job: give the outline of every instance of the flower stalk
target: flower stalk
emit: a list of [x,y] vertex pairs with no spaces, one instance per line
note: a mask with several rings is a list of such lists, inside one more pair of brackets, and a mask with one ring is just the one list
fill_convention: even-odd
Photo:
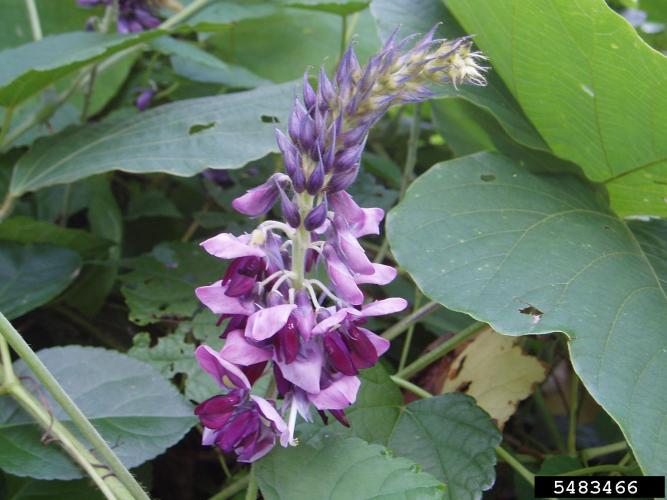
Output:
[[[295,429],[298,416],[309,422],[314,408],[326,423],[329,415],[348,426],[345,410],[355,401],[360,386],[359,371],[374,366],[389,347],[389,341],[364,327],[369,318],[402,311],[408,304],[402,297],[368,301],[362,285],[386,285],[396,277],[397,269],[369,259],[358,239],[368,234],[379,234],[384,211],[378,208],[360,208],[346,190],[355,181],[369,130],[392,105],[421,101],[433,95],[429,87],[433,83],[483,83],[482,68],[476,63],[483,56],[471,50],[469,39],[434,40],[435,28],[408,49],[409,38],[398,42],[394,35],[363,69],[351,47],[345,52],[332,79],[321,69],[316,87],[312,87],[307,72],[303,78],[303,100],[296,100],[285,131],[275,131],[286,168],[232,202],[234,209],[248,217],[265,217],[279,201],[284,221],[267,219],[248,235],[219,234],[201,243],[204,249],[214,256],[231,261],[223,278],[196,290],[197,298],[224,322],[225,345],[219,352],[203,344],[195,352],[200,365],[219,385],[222,391],[194,409],[204,428],[202,442],[236,454],[240,462],[253,462],[268,453],[278,441],[283,446],[298,445]],[[253,383],[266,371],[274,375],[278,401],[251,394]],[[408,177],[415,165],[419,120],[418,109],[411,135],[412,150],[405,164]],[[328,278],[323,282],[310,275],[319,267]]]

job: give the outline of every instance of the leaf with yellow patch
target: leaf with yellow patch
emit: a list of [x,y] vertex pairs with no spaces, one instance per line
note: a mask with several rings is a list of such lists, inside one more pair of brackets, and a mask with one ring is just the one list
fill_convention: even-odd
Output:
[[546,375],[546,368],[539,360],[524,353],[520,346],[516,345],[517,339],[499,334],[490,328],[480,333],[460,354],[453,363],[442,388],[442,393],[458,391],[463,392],[475,398],[479,406],[488,412],[497,422],[498,427],[502,428],[515,411],[520,401],[532,394],[534,385],[543,381]]

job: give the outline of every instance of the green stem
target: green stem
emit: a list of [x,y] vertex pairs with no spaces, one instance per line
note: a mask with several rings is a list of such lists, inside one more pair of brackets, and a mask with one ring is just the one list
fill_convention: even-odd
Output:
[[[12,362],[10,353],[8,345],[4,337],[0,336],[0,361],[3,371],[3,377],[2,384],[0,384],[0,388],[8,386],[13,383],[16,377],[15,376],[12,367]],[[1,395],[4,391],[0,391]]]
[[80,116],[80,120],[83,124],[87,119],[95,83],[97,72],[98,66],[94,65],[90,71],[84,95],[84,100]]
[[65,451],[86,473],[94,482],[107,499],[126,499],[130,500],[134,497],[115,476],[108,474],[106,467],[102,466],[94,455],[60,422],[54,419],[53,415],[31,394],[16,380],[9,388],[8,393],[45,431],[50,438],[58,443]]
[[535,483],[535,475],[530,471],[510,453],[506,450],[500,446],[499,446],[494,449],[499,458],[505,462],[511,467],[519,474],[533,487]]
[[614,472],[627,473],[631,472],[637,469],[636,467],[632,466],[629,467],[612,464],[606,464],[604,465],[599,465],[578,469],[564,473],[558,474],[560,476],[582,476],[589,475],[597,473]]
[[386,330],[381,336],[388,340],[392,340],[410,328],[414,324],[418,322],[441,307],[438,303],[433,301],[426,304],[417,310],[414,311],[409,315],[402,319],[394,325]]
[[577,415],[578,409],[579,387],[579,380],[576,374],[572,370],[570,383],[569,412],[568,428],[567,447],[568,455],[575,458],[577,454],[576,445]]
[[562,436],[557,426],[552,414],[547,407],[539,387],[538,387],[534,394],[533,399],[539,412],[542,416],[546,426],[547,431],[552,439],[553,443],[559,451],[565,449],[565,444]]
[[250,480],[250,476],[249,474],[227,486],[219,492],[210,498],[209,500],[226,500],[232,497],[244,489],[249,485]]
[[296,273],[293,282],[293,287],[297,290],[302,289],[305,277],[305,265],[306,253],[310,243],[310,234],[304,227],[303,222],[313,207],[314,197],[305,192],[297,195],[297,202],[300,216],[302,222],[297,230],[292,240],[292,272]]
[[[416,324],[414,321],[408,328],[401,354],[400,358],[399,363],[398,371],[401,371],[405,366],[409,353],[411,345],[413,335]],[[418,288],[415,289],[414,306],[413,313],[417,310],[420,304],[422,296]]]
[[149,500],[147,494],[110,448],[99,433],[68,395],[35,353],[1,312],[0,314],[0,333],[37,378],[70,418],[81,434],[95,450],[101,460],[105,462],[118,479],[131,493],[135,499]]
[[188,5],[179,12],[170,17],[161,24],[157,29],[168,29],[173,27],[189,18],[197,12],[213,1],[214,0],[195,0]]
[[430,398],[434,396],[424,389],[404,379],[394,375],[395,376],[390,376],[391,380],[397,385],[405,389],[422,398]]
[[34,0],[25,0],[25,4],[27,9],[31,28],[34,41],[40,41],[43,37],[40,20],[36,6]]
[[246,491],[245,500],[256,500],[258,493],[258,487],[256,479],[254,466],[251,466],[249,477],[249,481],[248,486]]
[[419,358],[402,370],[396,373],[396,377],[407,378],[420,371],[446,354],[455,348],[461,343],[488,326],[484,323],[480,322],[476,322],[455,335],[428,353]]
[[608,455],[622,451],[626,450],[628,446],[626,441],[622,441],[606,445],[584,449],[580,451],[580,455],[583,461],[587,461],[603,456]]

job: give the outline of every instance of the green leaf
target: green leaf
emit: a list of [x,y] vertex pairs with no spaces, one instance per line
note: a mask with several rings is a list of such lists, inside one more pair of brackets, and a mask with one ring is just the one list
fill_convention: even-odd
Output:
[[87,32],[77,32],[48,36],[39,41],[0,51],[0,106],[15,106],[61,78],[93,62],[101,60],[115,53],[160,35],[164,33],[156,30],[134,35],[104,34]]
[[[312,67],[319,68],[322,64],[329,73],[335,68],[340,52],[342,23],[339,15],[293,8],[284,8],[269,16],[244,20],[227,27],[207,40],[218,50],[222,58],[231,63],[242,64],[254,73],[263,78],[278,82],[293,80],[302,76],[305,68]],[[362,61],[376,51],[379,45],[372,19],[368,12],[361,12],[351,35],[355,35],[357,53]]]
[[158,322],[166,318],[190,318],[200,306],[194,292],[196,287],[209,284],[221,278],[226,268],[226,262],[209,255],[196,244],[175,243],[162,243],[155,247],[151,253],[130,260],[125,263],[132,270],[120,277],[123,285],[121,290],[130,309],[130,319],[140,325]]
[[455,393],[413,402],[403,409],[388,442],[388,447],[398,455],[413,460],[421,465],[423,469],[447,484],[447,497],[453,500],[480,499],[483,491],[491,488],[495,481],[495,468],[496,458],[494,448],[500,444],[501,436],[488,414],[476,405],[474,399],[464,394]]
[[365,9],[369,6],[370,0],[278,0],[284,5],[292,7],[310,10],[317,10],[345,16]]
[[0,223],[0,240],[7,240],[19,243],[48,243],[73,250],[78,253],[84,258],[92,258],[109,249],[111,242],[83,230],[68,228],[23,216],[15,216]]
[[[424,34],[439,23],[438,36],[451,39],[466,35],[441,0],[373,0],[370,9],[375,19],[381,38],[385,39],[398,29],[397,38],[401,38],[416,34]],[[533,149],[547,149],[546,144],[524,115],[517,102],[497,75],[492,71],[487,75],[488,83],[484,88],[466,84],[457,90],[448,83],[433,89],[438,98],[462,98],[491,113],[513,139]]]
[[[44,35],[49,35],[71,31],[84,30],[87,19],[93,16],[101,16],[104,11],[102,7],[84,8],[74,2],[61,2],[41,1],[36,3],[42,30]],[[24,5],[13,0],[0,0],[0,10],[3,14],[0,18],[0,49],[12,47],[33,41],[28,13]]]
[[275,3],[265,0],[219,0],[201,10],[188,20],[187,24],[193,27],[197,30],[208,32],[223,29],[227,25],[248,19],[264,17],[269,16],[277,12],[279,8]]
[[128,204],[126,218],[131,220],[146,217],[158,217],[183,218],[183,214],[178,209],[172,200],[163,191],[155,190],[150,190],[146,191],[141,191],[131,198]]
[[13,194],[17,195],[52,185],[72,182],[93,175],[114,170],[121,170],[134,173],[165,172],[175,175],[191,176],[207,168],[238,168],[277,149],[274,134],[275,128],[285,126],[294,94],[294,83],[275,86],[266,86],[256,90],[219,96],[185,100],[165,105],[140,113],[120,113],[98,123],[70,129],[51,138],[38,141],[30,151],[19,160],[15,167],[10,187]]
[[12,242],[0,242],[0,310],[9,320],[22,315],[48,302],[60,294],[78,275],[81,264],[81,259],[77,253],[71,250],[48,244],[35,244],[23,245]]
[[[127,467],[134,467],[160,454],[180,440],[195,422],[191,408],[183,399],[175,388],[149,366],[119,353],[98,348],[68,346],[42,350],[38,354],[43,362],[108,442],[112,444],[114,451]],[[11,474],[46,479],[74,479],[82,476],[81,470],[55,445],[45,446],[41,439],[43,432],[33,424],[29,416],[21,411],[10,398],[1,398],[0,403],[0,467]],[[67,422],[67,417],[53,400],[47,399],[55,418]],[[31,378],[31,372],[21,360],[14,365],[18,376]],[[49,397],[42,391],[42,397]]]
[[667,119],[667,94],[661,91],[667,78],[667,59],[642,41],[633,28],[621,17],[608,8],[603,0],[591,0],[574,8],[569,0],[527,0],[517,9],[514,0],[502,0],[488,3],[448,0],[448,6],[467,30],[478,35],[476,39],[527,115],[557,156],[579,163],[590,179],[605,184],[610,194],[612,208],[621,215],[667,215]]
[[312,444],[305,442],[294,448],[277,447],[256,465],[256,475],[263,497],[268,500],[309,500],[316,497],[334,500],[397,499],[441,499],[445,487],[429,474],[418,471],[418,467],[412,462],[403,458],[393,458],[387,450],[379,445],[369,444],[357,438],[339,439],[335,437],[324,437]]
[[495,447],[501,442],[501,435],[487,413],[475,404],[474,398],[461,394],[448,394],[404,405],[402,394],[380,365],[360,373],[362,383],[356,402],[345,412],[350,422],[350,428],[345,428],[337,423],[324,427],[319,436],[336,436],[340,438],[350,435],[388,447],[397,455],[414,461],[426,471],[447,484],[447,497],[455,500],[481,497],[482,492],[494,485]]
[[175,73],[181,76],[197,82],[208,83],[217,83],[235,88],[251,88],[271,83],[266,80],[257,76],[244,67],[226,63],[213,55],[192,44],[166,36],[152,42],[153,47],[163,53],[171,56],[170,60]]
[[667,236],[664,222],[626,224],[608,209],[604,199],[575,177],[535,176],[500,155],[483,153],[435,165],[415,182],[400,205],[389,214],[388,233],[394,255],[426,295],[452,309],[464,312],[490,324],[499,333],[514,335],[559,331],[567,333],[573,365],[590,393],[619,424],[646,474],[659,474],[667,468],[667,435],[661,431],[667,407],[667,373],[663,370],[667,348],[663,325],[667,324],[667,308],[664,288],[667,277]]
[[90,480],[85,479],[66,481],[45,481],[35,480],[31,478],[22,478],[5,474],[0,477],[0,498],[15,500],[100,500],[104,498],[102,494]]

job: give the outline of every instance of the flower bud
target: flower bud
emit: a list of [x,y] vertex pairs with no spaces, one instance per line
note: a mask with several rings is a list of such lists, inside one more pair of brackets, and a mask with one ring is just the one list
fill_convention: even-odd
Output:
[[323,163],[320,157],[320,159],[311,173],[309,178],[306,184],[306,188],[309,194],[314,195],[320,192],[323,186],[324,182],[325,175]]
[[321,203],[311,210],[304,220],[304,227],[309,231],[313,231],[320,227],[325,221],[327,217],[328,207],[326,196]]
[[295,228],[299,227],[301,221],[299,211],[297,205],[291,200],[287,196],[282,188],[279,188],[280,196],[281,209],[283,214],[284,219],[287,221],[289,225]]

